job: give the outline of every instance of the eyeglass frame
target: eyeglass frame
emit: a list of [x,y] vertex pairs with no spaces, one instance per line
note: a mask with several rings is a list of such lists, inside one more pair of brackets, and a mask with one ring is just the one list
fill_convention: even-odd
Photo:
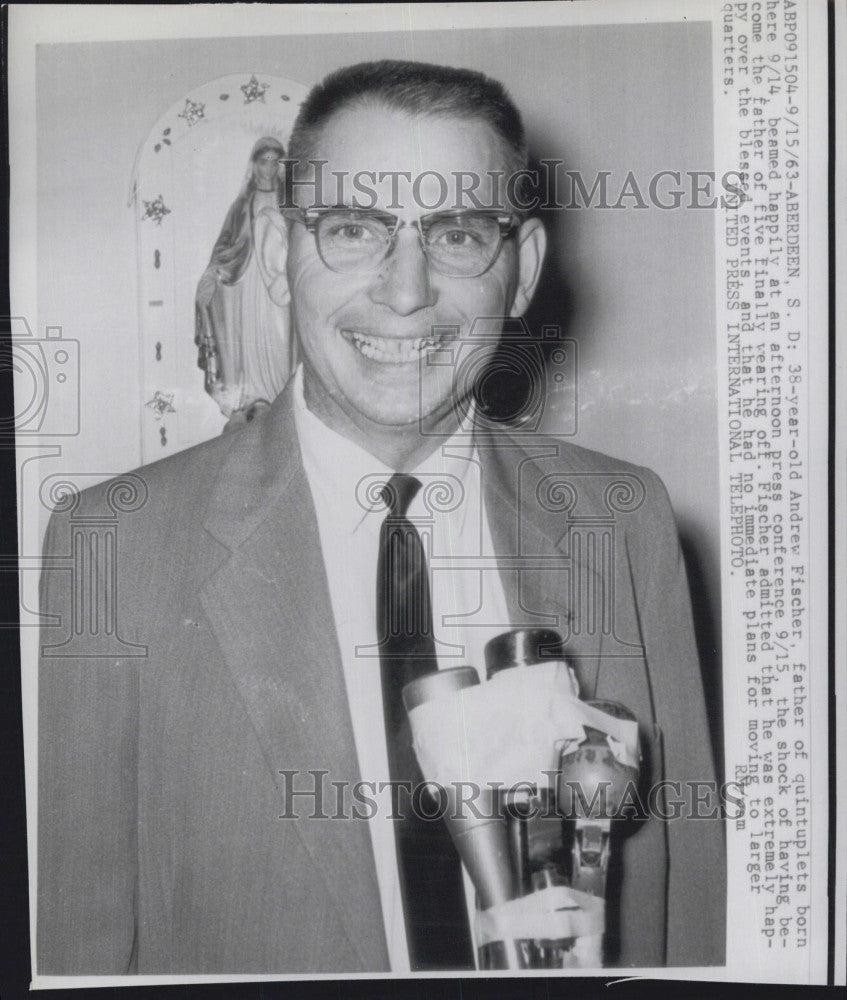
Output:
[[[395,249],[397,233],[404,227],[409,226],[418,229],[421,247],[429,267],[434,267],[437,273],[443,274],[433,263],[427,251],[426,233],[438,220],[460,218],[472,215],[495,219],[499,228],[499,242],[491,259],[484,269],[478,273],[465,275],[445,274],[446,277],[467,278],[480,277],[492,267],[498,258],[505,240],[512,238],[525,220],[518,213],[493,210],[464,209],[430,212],[410,222],[401,221],[398,216],[384,210],[363,208],[354,206],[340,205],[308,208],[280,206],[281,214],[292,221],[301,223],[313,236],[318,254],[323,264],[334,273],[363,276],[377,273],[379,268]],[[330,266],[323,257],[317,233],[317,227],[321,218],[332,213],[346,213],[357,214],[383,222],[388,230],[389,239],[385,253],[376,263],[371,271],[341,271]]]

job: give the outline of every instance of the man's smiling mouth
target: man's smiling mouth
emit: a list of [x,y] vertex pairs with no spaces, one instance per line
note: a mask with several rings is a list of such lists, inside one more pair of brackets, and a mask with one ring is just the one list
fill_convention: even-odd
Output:
[[356,330],[342,329],[341,333],[344,339],[353,345],[363,356],[380,363],[400,365],[418,361],[426,352],[442,345],[445,339],[444,335],[434,335],[416,338],[386,337],[363,333]]

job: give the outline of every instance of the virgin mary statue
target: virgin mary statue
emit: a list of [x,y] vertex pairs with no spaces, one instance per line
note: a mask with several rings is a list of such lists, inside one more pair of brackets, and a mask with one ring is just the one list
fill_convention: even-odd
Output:
[[269,405],[285,384],[294,368],[296,351],[289,316],[287,287],[279,279],[272,281],[262,263],[263,253],[285,253],[286,230],[279,208],[284,195],[280,161],[285,154],[282,144],[274,137],[263,137],[254,144],[243,188],[228,211],[208,265],[198,285],[195,300],[196,329],[195,342],[199,349],[198,364],[205,372],[205,388],[229,419],[228,426],[251,419],[258,408]]

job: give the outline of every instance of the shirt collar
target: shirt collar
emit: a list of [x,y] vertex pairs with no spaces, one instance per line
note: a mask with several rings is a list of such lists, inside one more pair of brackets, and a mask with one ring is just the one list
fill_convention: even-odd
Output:
[[[303,386],[303,367],[300,363],[293,377],[294,419],[303,458],[303,464],[316,503],[330,508],[337,527],[346,534],[353,534],[369,516],[376,515],[380,522],[385,516],[386,508],[380,496],[380,487],[389,480],[394,471],[359,445],[329,427],[310,411],[305,401]],[[460,427],[442,446],[435,449],[414,469],[408,471],[424,483],[451,478],[458,482],[459,494],[465,491],[472,462],[464,458],[473,447],[474,402],[472,403]],[[461,505],[458,513],[464,519],[467,505]],[[422,502],[420,492],[413,502],[413,508]]]

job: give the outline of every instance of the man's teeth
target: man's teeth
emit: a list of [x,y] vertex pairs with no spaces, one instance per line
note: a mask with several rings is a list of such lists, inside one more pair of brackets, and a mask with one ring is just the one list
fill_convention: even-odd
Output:
[[364,356],[380,362],[394,364],[403,364],[419,359],[423,352],[437,347],[441,341],[440,337],[417,338],[413,339],[391,338],[362,334],[356,331],[344,331],[345,335]]

